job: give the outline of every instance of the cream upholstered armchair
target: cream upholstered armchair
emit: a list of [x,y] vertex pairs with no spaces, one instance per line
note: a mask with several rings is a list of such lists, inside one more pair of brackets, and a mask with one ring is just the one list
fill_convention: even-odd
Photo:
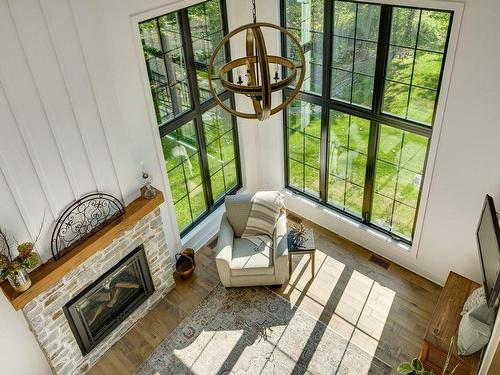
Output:
[[241,238],[245,228],[252,204],[252,195],[234,195],[226,197],[225,202],[226,211],[222,217],[216,252],[216,264],[222,284],[226,287],[234,287],[264,285],[280,285],[285,283],[289,280],[288,267],[288,257],[286,213],[280,213],[276,222],[271,246],[263,246],[256,248],[255,244],[245,238]]

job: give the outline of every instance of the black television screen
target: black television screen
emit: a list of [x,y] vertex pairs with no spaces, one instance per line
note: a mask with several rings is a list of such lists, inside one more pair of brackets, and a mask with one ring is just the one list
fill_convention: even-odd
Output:
[[486,298],[490,307],[494,305],[499,293],[500,285],[500,230],[499,223],[492,196],[486,195],[484,204],[476,234],[477,238],[481,267]]

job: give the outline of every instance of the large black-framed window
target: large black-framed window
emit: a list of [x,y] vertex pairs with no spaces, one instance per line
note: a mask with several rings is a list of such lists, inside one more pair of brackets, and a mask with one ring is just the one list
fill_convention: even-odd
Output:
[[[220,108],[210,94],[207,78],[209,58],[215,47],[227,32],[227,20],[225,0],[211,0],[142,22],[139,26],[154,108],[161,138],[162,147],[179,229],[182,237],[222,203],[226,195],[235,193],[241,186],[241,174],[236,119]],[[219,87],[220,96],[230,107],[234,107],[234,98],[229,92],[225,92]],[[221,65],[230,58],[230,51],[227,47],[217,58],[217,64]]]
[[[284,112],[285,174],[287,188],[389,235],[396,240],[412,244],[424,173],[437,105],[453,16],[453,11],[351,1],[331,0],[281,0],[281,24],[297,36],[308,54],[306,70],[314,63],[315,70],[309,74],[320,84],[304,86],[297,97]],[[283,38],[281,48],[293,59],[295,53]],[[285,97],[292,92],[288,87],[284,92]]]

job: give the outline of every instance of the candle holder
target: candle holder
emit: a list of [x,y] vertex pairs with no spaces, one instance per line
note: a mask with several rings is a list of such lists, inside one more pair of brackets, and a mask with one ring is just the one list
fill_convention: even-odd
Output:
[[147,171],[143,170],[142,175],[142,181],[143,179],[142,186],[142,196],[147,199],[151,199],[155,197],[157,193],[157,191],[151,186],[152,180],[152,178]]

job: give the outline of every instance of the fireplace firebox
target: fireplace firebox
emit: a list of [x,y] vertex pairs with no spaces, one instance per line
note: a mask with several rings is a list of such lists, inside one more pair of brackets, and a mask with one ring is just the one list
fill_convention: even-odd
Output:
[[78,344],[83,355],[87,354],[107,336],[155,291],[143,246],[141,245],[125,257],[117,264],[65,305],[63,310]]

